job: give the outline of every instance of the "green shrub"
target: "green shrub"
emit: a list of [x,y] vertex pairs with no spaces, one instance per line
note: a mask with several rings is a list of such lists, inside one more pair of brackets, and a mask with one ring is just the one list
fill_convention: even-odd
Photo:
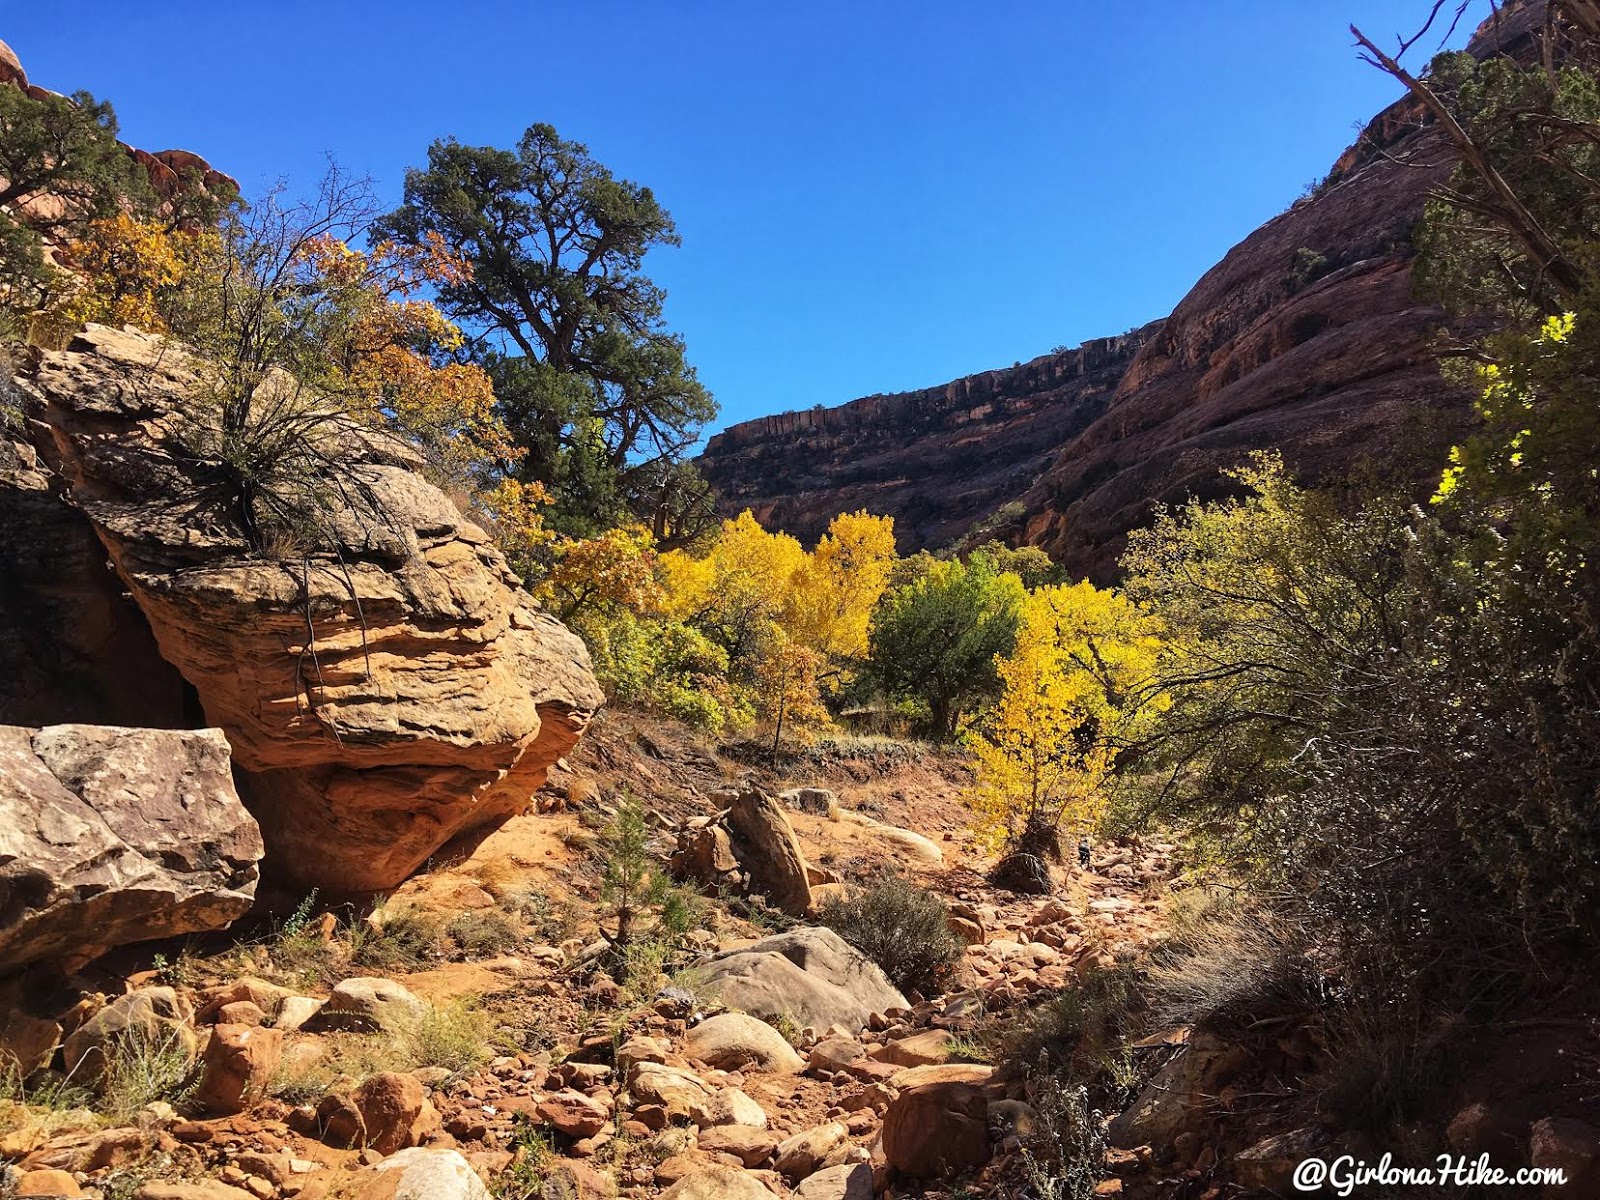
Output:
[[1022,1168],[1036,1200],[1091,1200],[1103,1170],[1106,1141],[1100,1112],[1092,1110],[1085,1087],[1067,1088],[1047,1085],[1040,1088],[1036,1100],[1038,1120],[1032,1132],[1023,1141]]
[[898,876],[888,876],[870,888],[827,902],[821,913],[822,922],[880,966],[896,988],[933,995],[953,976],[962,958],[963,945],[947,928],[948,907],[935,895]]
[[600,933],[609,945],[607,965],[616,979],[636,985],[648,968],[652,976],[668,963],[690,931],[698,925],[700,906],[698,897],[673,883],[662,862],[651,852],[645,810],[636,797],[623,796],[615,816],[598,840],[602,860],[600,895],[602,918]]
[[1042,1072],[1058,1076],[1066,1086],[1087,1086],[1097,1105],[1111,1112],[1129,1100],[1137,1082],[1129,1046],[1145,1029],[1141,976],[1132,964],[1124,963],[1109,967],[1091,966],[1051,1001],[1019,1017],[994,1024],[981,1031],[992,1062],[1015,1061],[1037,1065]]

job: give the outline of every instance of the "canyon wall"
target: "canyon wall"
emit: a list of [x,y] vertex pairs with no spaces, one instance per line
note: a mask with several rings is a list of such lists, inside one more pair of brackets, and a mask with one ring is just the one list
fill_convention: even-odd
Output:
[[[1248,236],[1198,281],[1169,317],[1126,335],[934,388],[744,422],[711,439],[699,463],[729,513],[744,509],[805,539],[816,537],[834,512],[862,507],[896,516],[903,550],[948,544],[976,527],[1044,548],[1075,573],[1109,580],[1129,531],[1148,523],[1155,505],[1223,495],[1234,486],[1224,472],[1258,449],[1277,449],[1301,478],[1315,484],[1372,472],[1422,491],[1436,478],[1444,447],[1471,419],[1468,397],[1444,384],[1436,365],[1446,314],[1414,296],[1412,236],[1430,191],[1448,178],[1454,156],[1418,106],[1406,97],[1375,117],[1315,190]],[[1471,43],[1475,53],[1527,52],[1543,21],[1543,4],[1530,4],[1485,25]],[[1171,237],[1182,236],[1179,204]]]
[[901,551],[942,546],[966,534],[974,522],[1021,494],[1051,463],[1055,450],[1091,424],[1102,412],[1138,350],[1160,331],[1160,322],[1114,337],[1098,339],[1022,363],[917,391],[865,397],[837,407],[785,413],[736,424],[711,438],[699,464],[730,514],[749,507],[762,522],[813,542],[837,512],[861,509],[895,516]]

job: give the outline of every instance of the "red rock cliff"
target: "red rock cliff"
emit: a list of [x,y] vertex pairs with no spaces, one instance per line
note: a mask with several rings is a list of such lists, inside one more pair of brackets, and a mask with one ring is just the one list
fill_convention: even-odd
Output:
[[920,391],[865,397],[837,407],[780,414],[734,425],[711,439],[699,463],[730,514],[748,507],[763,521],[811,542],[838,512],[861,508],[894,516],[902,551],[942,545],[966,533],[973,523],[1021,494],[1050,463],[1054,451],[1099,416],[1138,349],[1160,330],[1158,324]]
[[[1426,487],[1442,441],[1465,424],[1470,406],[1440,380],[1435,351],[1443,313],[1413,297],[1411,235],[1430,189],[1446,179],[1454,159],[1408,98],[1373,118],[1364,138],[1340,157],[1321,188],[1251,234],[1199,281],[1168,318],[1126,336],[934,389],[746,422],[711,440],[700,464],[730,512],[743,508],[801,536],[814,536],[833,512],[861,507],[896,515],[904,549],[947,542],[1010,501],[1020,501],[1020,517],[1007,512],[1000,533],[1044,547],[1075,572],[1110,579],[1128,531],[1148,522],[1154,504],[1218,495],[1230,486],[1222,473],[1255,449],[1274,448],[1308,481],[1328,480],[1367,462]],[[1486,24],[1473,41],[1474,52],[1522,51],[1543,25],[1543,3],[1532,3]]]

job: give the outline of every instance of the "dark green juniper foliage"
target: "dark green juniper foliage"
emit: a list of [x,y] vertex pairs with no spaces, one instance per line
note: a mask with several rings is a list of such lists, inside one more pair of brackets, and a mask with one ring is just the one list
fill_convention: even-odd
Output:
[[651,521],[666,545],[693,539],[713,516],[703,483],[683,459],[717,408],[687,362],[682,339],[666,329],[662,316],[664,293],[641,269],[648,250],[680,241],[671,218],[648,188],[616,178],[579,143],[563,139],[548,124],[534,124],[512,151],[439,140],[429,148],[428,167],[407,171],[403,204],[377,225],[377,235],[415,246],[435,235],[472,265],[471,276],[439,290],[440,307],[475,333],[506,422],[526,455],[513,469],[521,479],[543,483],[555,498],[550,524],[572,535],[593,534],[633,514]]
[[[110,215],[125,205],[147,210],[155,201],[145,170],[117,140],[118,124],[111,104],[82,91],[68,97],[51,94],[36,97],[13,86],[0,87],[0,240],[0,292],[4,293],[4,308],[13,320],[44,305],[50,298],[57,274],[44,260],[42,232],[67,237],[89,220]],[[34,214],[25,221],[14,214],[20,201],[45,192],[60,202],[50,210],[60,214],[47,219]]]
[[631,956],[643,943],[650,943],[665,956],[695,925],[695,912],[689,896],[673,882],[649,847],[649,830],[644,807],[638,800],[628,795],[619,802],[616,815],[601,837],[599,850],[603,857],[600,897],[613,926],[602,923],[599,930],[611,947],[614,970],[627,973]]

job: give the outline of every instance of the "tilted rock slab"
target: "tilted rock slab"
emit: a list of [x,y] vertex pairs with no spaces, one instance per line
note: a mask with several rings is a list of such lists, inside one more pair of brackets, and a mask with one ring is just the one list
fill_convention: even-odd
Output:
[[752,788],[718,797],[728,804],[727,821],[736,856],[749,874],[753,889],[764,893],[775,907],[792,916],[802,916],[810,909],[812,900],[805,859],[795,832],[780,802],[761,789]]
[[46,959],[79,964],[119,945],[225,927],[252,906],[263,849],[258,825],[241,803],[231,778],[228,743],[218,730],[176,731],[59,724],[38,730],[0,725],[0,974]]
[[555,761],[575,744],[602,699],[581,640],[536,606],[486,535],[417,472],[421,462],[408,447],[379,433],[347,424],[336,434],[340,477],[328,480],[318,526],[334,535],[339,550],[279,557],[251,552],[215,470],[191,451],[196,367],[181,347],[161,338],[90,325],[64,351],[43,353],[29,376],[29,416],[49,431],[42,455],[70,484],[70,499],[91,521],[114,567],[152,628],[161,652],[196,689],[208,722],[223,728],[232,747],[242,796],[261,824],[273,871],[291,883],[345,893],[385,889],[402,881],[453,835],[521,811]]

